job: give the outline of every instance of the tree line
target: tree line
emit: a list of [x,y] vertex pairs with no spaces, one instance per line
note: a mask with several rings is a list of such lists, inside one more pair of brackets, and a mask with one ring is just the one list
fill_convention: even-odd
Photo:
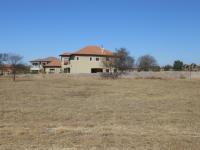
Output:
[[[182,71],[184,70],[184,66],[186,66],[183,62],[179,60],[175,60],[173,64],[174,65],[166,65],[162,67],[159,65],[155,57],[148,54],[141,56],[136,60],[135,59],[135,58],[130,55],[126,48],[125,48],[116,49],[116,50],[113,57],[110,61],[105,61],[104,64],[106,67],[112,69],[112,68],[116,68],[120,73],[124,73],[124,72],[136,70],[137,71],[161,71],[161,69],[164,71]],[[198,66],[195,64],[193,64],[193,66]],[[187,68],[190,69],[192,68]],[[112,75],[112,72],[111,73]]]

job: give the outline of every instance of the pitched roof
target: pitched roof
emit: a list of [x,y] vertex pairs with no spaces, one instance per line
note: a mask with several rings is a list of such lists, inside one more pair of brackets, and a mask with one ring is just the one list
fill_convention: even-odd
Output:
[[43,66],[46,67],[61,67],[61,61],[57,59],[52,60],[50,63],[49,63]]
[[98,46],[87,46],[83,48],[82,48],[79,50],[73,53],[66,52],[60,55],[60,56],[64,56],[79,55],[96,55],[103,56],[101,55],[106,56],[112,56],[113,54],[114,53],[110,51],[105,49]]
[[55,57],[46,57],[48,58],[37,59],[29,62],[47,62],[49,63],[43,66],[45,67],[61,67],[61,63],[59,59]]
[[60,55],[61,56],[70,56],[71,54],[72,53],[66,52]]
[[89,46],[85,47],[74,53],[72,54],[76,55],[74,54],[85,55],[112,55],[114,54],[110,51],[105,49],[98,46]]

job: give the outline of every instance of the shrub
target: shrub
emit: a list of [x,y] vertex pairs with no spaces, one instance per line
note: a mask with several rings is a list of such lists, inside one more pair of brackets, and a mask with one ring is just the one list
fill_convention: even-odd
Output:
[[156,65],[158,66],[153,66],[152,69],[152,71],[157,72],[159,72],[161,70],[160,66]]
[[164,71],[169,71],[173,69],[173,66],[169,65],[165,65],[167,66],[164,66]]
[[120,75],[120,73],[116,72],[114,73],[101,73],[101,77],[104,79],[117,79]]

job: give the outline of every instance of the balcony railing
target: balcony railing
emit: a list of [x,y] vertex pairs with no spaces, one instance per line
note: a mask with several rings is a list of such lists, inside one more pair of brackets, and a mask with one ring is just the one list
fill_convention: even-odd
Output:
[[41,66],[31,66],[32,67],[29,69],[33,70],[40,70],[44,68]]

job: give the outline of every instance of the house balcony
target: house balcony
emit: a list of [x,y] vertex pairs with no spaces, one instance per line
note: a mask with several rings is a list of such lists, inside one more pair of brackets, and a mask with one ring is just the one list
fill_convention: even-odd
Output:
[[30,70],[33,71],[39,70],[38,71],[44,68],[41,66],[31,66]]

